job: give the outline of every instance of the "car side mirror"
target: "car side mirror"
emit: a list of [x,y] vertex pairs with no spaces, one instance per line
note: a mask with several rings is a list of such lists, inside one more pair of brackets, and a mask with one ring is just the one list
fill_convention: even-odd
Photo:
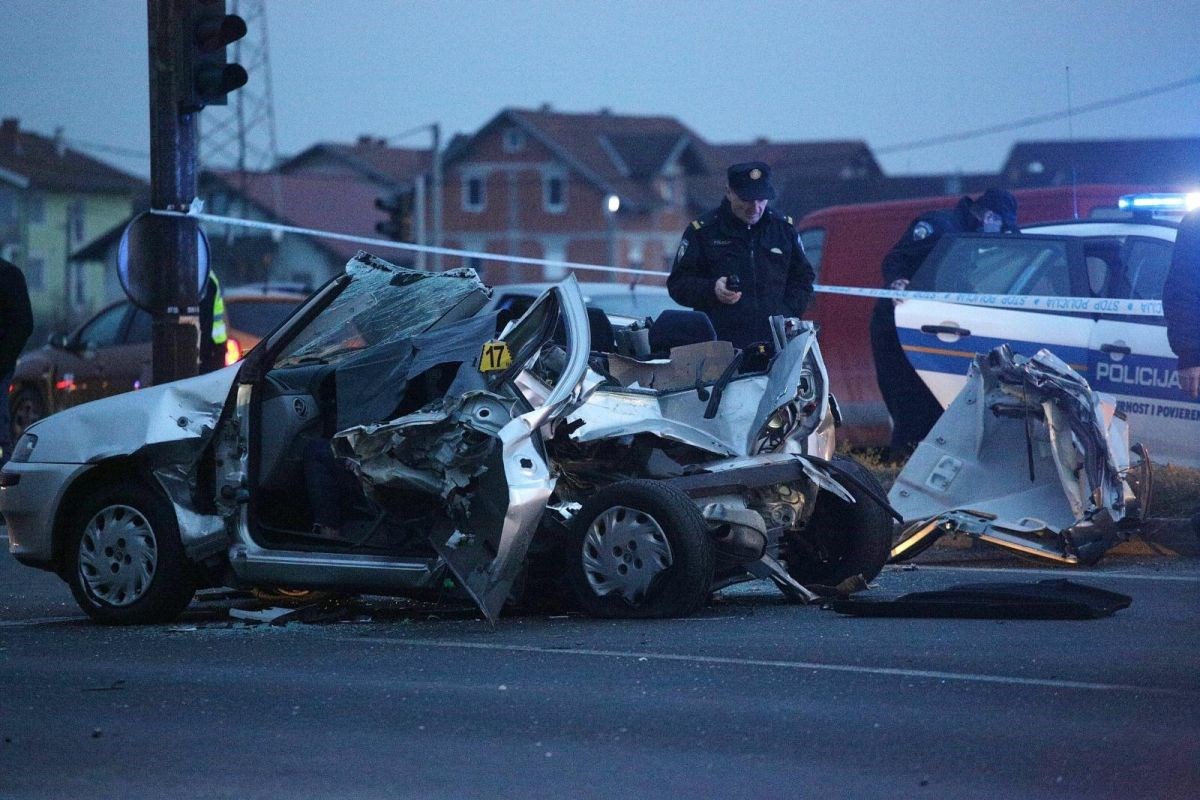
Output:
[[68,349],[68,335],[61,333],[52,333],[48,338],[47,343],[51,348],[58,349]]

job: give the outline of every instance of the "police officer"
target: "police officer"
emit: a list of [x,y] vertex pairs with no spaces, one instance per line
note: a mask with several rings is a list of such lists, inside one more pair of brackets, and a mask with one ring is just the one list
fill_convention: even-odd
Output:
[[814,275],[791,219],[766,207],[776,194],[770,180],[770,167],[764,162],[745,162],[728,167],[725,198],[719,207],[693,221],[684,231],[667,283],[669,294],[677,303],[707,313],[719,337],[741,348],[757,342],[771,342],[770,315],[801,316],[813,294]]
[[33,329],[33,319],[26,281],[19,267],[0,257],[0,384],[6,391],[0,398],[0,467],[10,458],[13,444],[7,390],[11,382],[16,362]]
[[200,324],[199,370],[201,374],[213,371],[225,366],[228,336],[226,323],[225,306],[219,282],[214,272],[209,270],[205,292],[201,300]]
[[[870,322],[870,337],[877,381],[892,421],[892,433],[889,451],[890,460],[901,460],[907,457],[935,424],[942,412],[940,405],[909,363],[900,344],[895,325],[894,308],[899,301],[882,297],[876,304]],[[959,232],[1016,232],[1017,201],[1010,192],[990,187],[977,199],[964,195],[953,209],[926,212],[913,220],[904,234],[885,257],[881,266],[885,288],[904,290],[917,270],[944,234]]]
[[1200,395],[1200,210],[1196,210],[1184,217],[1179,226],[1172,257],[1163,292],[1163,307],[1169,344],[1178,358],[1178,373],[1181,389],[1194,400]]

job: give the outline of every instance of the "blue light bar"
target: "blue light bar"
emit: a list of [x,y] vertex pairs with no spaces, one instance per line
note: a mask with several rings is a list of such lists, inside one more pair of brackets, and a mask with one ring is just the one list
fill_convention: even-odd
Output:
[[1161,193],[1124,195],[1119,198],[1118,209],[1129,211],[1184,213],[1200,208],[1200,192],[1188,193]]

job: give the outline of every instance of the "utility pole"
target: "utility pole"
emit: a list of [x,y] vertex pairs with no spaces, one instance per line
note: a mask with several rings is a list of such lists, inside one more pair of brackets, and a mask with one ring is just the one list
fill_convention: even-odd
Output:
[[[224,46],[246,34],[245,23],[238,17],[225,14],[225,0],[147,0],[148,18],[151,167],[151,210],[187,211],[196,194],[197,116],[204,105],[225,102],[225,94],[245,84],[247,77],[241,66],[225,63]],[[129,268],[141,285],[153,287],[150,311],[153,315],[152,378],[155,385],[197,374],[199,347],[199,312],[202,265],[198,253],[199,226],[194,219],[157,217],[155,225],[147,226],[144,256]]]

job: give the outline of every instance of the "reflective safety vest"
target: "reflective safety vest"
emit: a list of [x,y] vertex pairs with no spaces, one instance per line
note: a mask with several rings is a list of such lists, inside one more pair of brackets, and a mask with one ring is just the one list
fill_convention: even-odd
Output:
[[213,315],[211,330],[211,341],[217,345],[224,345],[228,339],[225,312],[225,306],[219,282],[215,274],[209,271],[209,279],[213,285],[214,294],[212,307]]

